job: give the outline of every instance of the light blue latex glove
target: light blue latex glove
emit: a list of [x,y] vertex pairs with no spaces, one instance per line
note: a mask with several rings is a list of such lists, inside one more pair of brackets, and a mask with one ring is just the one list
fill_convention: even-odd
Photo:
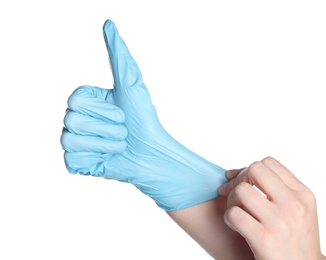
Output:
[[68,108],[64,122],[65,126],[61,138],[61,143],[64,150],[66,167],[70,173],[97,176],[130,183],[137,187],[140,191],[152,198],[158,206],[167,211],[176,210],[192,206],[214,198],[218,196],[217,190],[220,185],[227,181],[224,169],[208,161],[194,153],[179,143],[168,134],[161,125],[147,89],[143,81],[141,73],[136,63],[124,42],[120,37],[114,23],[108,19],[104,24],[103,31],[114,80],[114,88],[109,90],[87,86],[78,87],[68,99]]

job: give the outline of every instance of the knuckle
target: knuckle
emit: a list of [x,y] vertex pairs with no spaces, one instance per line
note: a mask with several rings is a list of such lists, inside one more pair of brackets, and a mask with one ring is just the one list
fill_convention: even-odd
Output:
[[316,198],[313,192],[312,192],[307,188],[298,192],[296,196],[294,193],[294,197],[292,200],[291,206],[289,209],[291,214],[294,218],[301,219],[307,219],[313,215],[316,211],[317,206],[316,205]]
[[260,161],[256,161],[252,163],[248,168],[249,172],[256,171],[261,167],[262,162]]
[[305,203],[302,203],[302,201],[296,201],[293,205],[291,212],[292,216],[299,219],[305,219],[307,215],[308,215],[310,211]]
[[241,210],[239,207],[235,206],[232,207],[228,210],[226,214],[227,214],[227,218],[228,218],[232,220],[234,220],[238,218]]
[[263,166],[263,163],[261,161],[257,161],[253,163],[248,167],[248,176],[251,180],[252,179],[258,176],[260,173]]
[[76,119],[75,113],[73,113],[70,111],[68,111],[64,117],[64,126],[68,129],[72,129],[75,124],[77,120]]
[[236,187],[234,189],[234,194],[236,197],[240,197],[244,195],[242,194],[245,193],[251,185],[246,182],[242,182],[238,183]]
[[84,85],[86,86],[81,86],[75,89],[68,99],[68,107],[74,110],[74,109],[78,108],[80,103],[81,103],[82,96],[86,93],[91,93],[92,91],[90,86],[88,86]]
[[268,157],[265,157],[262,161],[264,164],[269,165],[274,164],[276,161],[276,159],[270,156],[266,156]]
[[303,190],[300,191],[300,193],[302,197],[305,204],[306,205],[310,206],[315,208],[317,203],[316,197],[315,195],[308,187],[304,186]]
[[69,148],[70,138],[70,134],[67,130],[63,130],[60,140],[60,141],[62,147],[65,151],[69,151],[70,150]]
[[71,109],[73,109],[78,105],[79,101],[79,93],[82,87],[77,88],[69,97],[68,100],[67,104],[68,102],[68,107]]

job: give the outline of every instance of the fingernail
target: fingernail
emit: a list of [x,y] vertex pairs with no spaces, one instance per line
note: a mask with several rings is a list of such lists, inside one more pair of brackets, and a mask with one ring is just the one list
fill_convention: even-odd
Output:
[[244,167],[246,168],[243,168],[239,174],[240,175],[244,174],[247,170],[248,168],[249,167]]
[[226,176],[229,180],[234,178],[238,175],[239,171],[239,169],[232,169],[230,171],[229,169],[226,173]]
[[233,230],[236,231],[236,230],[231,223],[228,216],[229,214],[228,215],[229,210],[229,208],[224,215],[224,220],[227,225]]

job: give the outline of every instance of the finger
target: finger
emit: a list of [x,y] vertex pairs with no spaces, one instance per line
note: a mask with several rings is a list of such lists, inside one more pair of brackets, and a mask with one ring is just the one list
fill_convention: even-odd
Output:
[[113,74],[115,89],[123,89],[128,92],[128,88],[140,85],[144,87],[142,76],[137,64],[131,55],[125,43],[122,38],[121,38],[115,25],[111,20],[107,20],[104,24],[103,28],[103,32],[106,45],[110,60],[111,65],[111,69]]
[[270,222],[275,220],[275,205],[264,197],[258,190],[246,182],[242,182],[233,189],[228,197],[227,204],[228,208],[232,207],[237,206],[243,209],[256,219],[263,223],[266,222]]
[[240,175],[244,173],[245,172],[247,168],[246,167],[244,168],[232,170],[227,171],[226,174],[227,179],[229,179],[229,182],[227,182],[221,185],[218,189],[218,193],[223,196],[229,196],[230,192],[240,183],[242,182],[243,176],[240,179]]
[[116,141],[95,136],[85,136],[71,133],[64,128],[61,137],[61,144],[64,150],[70,152],[80,152],[103,153],[121,153],[125,150],[126,146],[126,142],[124,140],[120,141]]
[[218,193],[222,196],[228,196],[231,191],[238,183],[238,179],[236,179],[237,177],[245,171],[246,167],[244,167],[244,168],[228,170],[226,173],[226,178],[230,181],[221,185],[218,189]]
[[291,189],[296,190],[305,187],[305,185],[288,169],[278,161],[272,157],[267,157],[261,161],[280,177]]
[[263,225],[259,222],[253,217],[242,209],[238,207],[232,207],[226,211],[224,215],[224,219],[227,225],[234,230],[241,234],[248,242],[252,242],[261,237],[263,233],[264,229]]
[[125,118],[123,111],[112,103],[110,103],[105,99],[112,96],[110,90],[103,89],[95,87],[87,86],[81,86],[74,91],[71,95],[68,100],[68,107],[73,111],[78,112],[82,114],[87,115],[106,121],[110,122],[123,123]]
[[239,175],[245,168],[242,168],[238,169],[232,169],[227,171],[226,174],[227,179],[231,180],[232,179],[233,179]]
[[68,110],[64,118],[64,126],[69,132],[81,135],[93,136],[97,136],[102,137],[108,139],[117,140],[122,140],[126,138],[127,134],[127,129],[121,124],[116,124],[118,123],[104,121],[100,119],[69,110]]
[[280,200],[284,199],[287,195],[289,189],[279,176],[263,163],[259,161],[252,164],[248,167],[243,170],[237,177],[233,179],[229,182],[223,185],[219,189],[219,193],[223,196],[228,196],[229,194],[239,183],[244,182],[257,186],[268,198],[274,200],[278,199]]
[[97,165],[102,162],[108,160],[112,157],[112,154],[102,154],[98,153],[82,152],[65,152],[64,154],[64,158],[67,170],[71,173],[73,174],[80,173],[78,174],[97,176],[101,176],[101,178],[103,174],[102,172],[97,170]]

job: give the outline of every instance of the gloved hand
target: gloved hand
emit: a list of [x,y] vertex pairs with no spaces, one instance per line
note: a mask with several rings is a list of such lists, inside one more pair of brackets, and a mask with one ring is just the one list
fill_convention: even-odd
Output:
[[109,90],[87,86],[78,87],[68,99],[68,108],[64,122],[65,126],[61,138],[61,143],[65,153],[64,157],[66,166],[69,172],[73,174],[93,175],[130,183],[137,187],[140,191],[149,196],[156,202],[158,206],[167,211],[176,210],[192,206],[214,198],[218,196],[217,190],[220,185],[227,181],[224,169],[204,159],[180,144],[167,133],[161,125],[147,89],[143,81],[141,73],[138,67],[112,21],[106,20],[103,29],[104,35],[114,81],[114,88]]

